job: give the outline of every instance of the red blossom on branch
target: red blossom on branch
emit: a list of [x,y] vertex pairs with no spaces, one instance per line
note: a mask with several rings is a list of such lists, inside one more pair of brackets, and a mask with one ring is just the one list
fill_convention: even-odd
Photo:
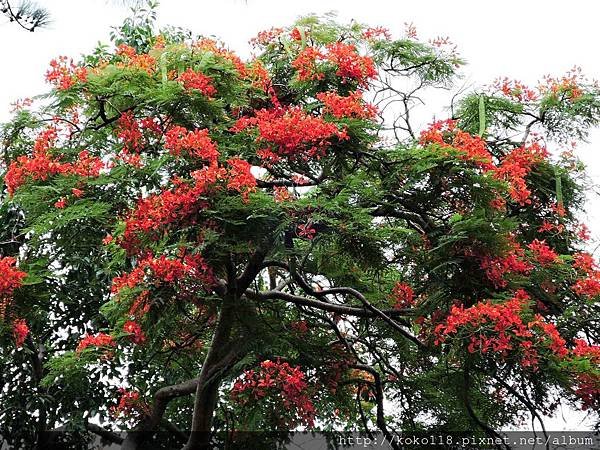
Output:
[[125,322],[123,326],[123,331],[129,335],[132,342],[136,344],[141,345],[146,341],[146,337],[140,325],[136,322],[131,320]]
[[362,92],[358,91],[354,91],[347,96],[341,96],[334,92],[324,92],[316,94],[316,98],[324,103],[324,112],[332,115],[337,118],[347,118],[371,119],[375,117],[377,113],[376,107],[363,101]]
[[76,353],[79,354],[84,350],[89,347],[106,348],[113,348],[117,345],[114,339],[111,335],[101,332],[94,335],[86,334],[80,341],[76,349]]
[[12,328],[13,336],[15,340],[15,345],[21,348],[30,332],[28,325],[24,319],[15,319],[12,324]]
[[527,246],[527,247],[532,251],[533,255],[536,260],[540,265],[545,266],[559,262],[558,254],[548,246],[545,241],[536,239]]
[[61,56],[57,59],[50,60],[50,68],[46,73],[46,81],[50,83],[60,90],[66,90],[71,88],[78,82],[85,83],[87,80],[87,69],[84,67],[76,66],[73,61],[64,56]]
[[275,362],[268,360],[261,362],[258,371],[252,370],[245,371],[241,378],[236,381],[231,392],[232,399],[240,404],[245,405],[260,401],[266,397],[280,403],[286,417],[286,426],[291,427],[299,425],[314,426],[315,408],[308,392],[308,385],[305,374],[298,366],[294,367],[285,362]]
[[415,305],[414,291],[411,286],[406,283],[401,282],[397,282],[393,287],[392,292],[390,296],[394,303],[394,309],[400,309],[409,308]]
[[211,140],[207,129],[190,131],[180,126],[174,126],[169,129],[165,136],[165,147],[172,154],[179,157],[182,153],[186,153],[191,156],[203,159],[212,164],[215,164],[219,156],[216,144]]
[[232,129],[235,132],[241,132],[250,128],[258,131],[257,141],[279,157],[287,157],[291,159],[302,159],[307,160],[311,158],[324,156],[335,140],[344,140],[348,138],[345,131],[340,131],[335,124],[324,121],[322,117],[309,115],[297,106],[284,109],[264,109],[256,111],[255,116],[241,118]]
[[0,300],[7,299],[11,297],[16,289],[22,286],[22,283],[27,274],[16,267],[16,259],[12,257],[4,257],[0,259]]
[[184,89],[189,90],[197,90],[205,96],[210,98],[217,94],[217,89],[213,86],[213,82],[212,78],[200,72],[195,71],[189,67],[185,72],[181,73],[178,77],[178,81],[183,85]]

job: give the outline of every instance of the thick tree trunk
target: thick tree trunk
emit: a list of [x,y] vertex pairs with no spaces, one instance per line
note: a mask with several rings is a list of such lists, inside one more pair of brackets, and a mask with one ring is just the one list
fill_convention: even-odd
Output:
[[184,450],[206,450],[210,448],[210,441],[213,417],[218,398],[218,391],[223,374],[219,370],[224,356],[228,349],[228,345],[234,319],[234,296],[224,298],[223,305],[210,347],[201,370],[196,392],[190,436]]

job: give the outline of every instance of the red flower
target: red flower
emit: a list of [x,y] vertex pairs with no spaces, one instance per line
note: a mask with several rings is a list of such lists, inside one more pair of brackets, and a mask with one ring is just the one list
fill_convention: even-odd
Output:
[[304,320],[299,320],[291,323],[290,325],[293,330],[301,334],[304,334],[308,332],[308,325],[306,321]]
[[580,279],[572,286],[573,291],[577,294],[584,297],[594,298],[600,295],[600,277],[598,273],[594,273],[591,277]]
[[371,40],[378,39],[389,40],[391,39],[391,35],[388,29],[381,27],[377,27],[373,28],[367,28],[362,34],[363,39]]
[[600,401],[600,376],[597,374],[582,373],[577,375],[577,383],[575,392],[582,402],[581,410],[586,410],[590,408],[598,408]]
[[363,101],[361,92],[357,90],[345,97],[341,96],[334,92],[321,92],[316,95],[317,99],[324,103],[324,112],[332,115],[337,118],[349,117],[363,119],[371,119],[375,117],[377,113],[376,107]]
[[378,75],[371,57],[359,55],[355,46],[351,44],[347,44],[342,42],[336,42],[327,46],[328,53],[325,55],[326,59],[337,66],[336,75],[342,78],[342,82],[355,81],[362,86],[366,86],[369,80],[374,78]]
[[34,152],[33,156],[21,156],[11,163],[5,176],[5,183],[10,196],[29,179],[39,181],[44,181],[52,176],[61,174],[66,175],[78,175],[84,177],[97,177],[104,166],[103,162],[98,158],[90,156],[88,151],[84,151],[80,152],[76,161],[72,163],[66,162],[62,162],[47,152],[55,144],[56,134],[56,128],[49,128],[39,135],[34,145]]
[[179,156],[184,152],[191,156],[203,159],[212,164],[216,163],[219,156],[216,144],[210,138],[207,129],[189,131],[183,127],[179,126],[173,126],[167,132],[165,136],[165,147],[172,155]]
[[565,341],[554,324],[547,322],[539,314],[529,323],[524,322],[522,315],[528,308],[530,297],[524,290],[518,290],[511,299],[501,303],[493,303],[489,301],[480,302],[469,308],[465,308],[461,305],[456,305],[451,308],[450,313],[443,322],[437,325],[434,330],[435,344],[441,344],[454,335],[459,342],[468,338],[467,350],[472,353],[478,352],[482,354],[491,353],[498,353],[503,357],[509,356],[509,351],[517,352],[520,356],[522,365],[537,370],[540,356],[539,350],[544,349],[550,352],[555,358],[564,359],[568,354]]
[[130,334],[130,338],[133,343],[140,345],[144,343],[146,339],[146,337],[141,327],[137,322],[131,321],[126,321],[123,327],[123,332]]
[[544,266],[555,263],[559,261],[558,256],[546,243],[544,240],[540,241],[536,239],[530,243],[528,247],[532,252],[538,263]]
[[176,187],[148,197],[140,199],[134,209],[125,220],[125,232],[119,245],[131,252],[135,252],[139,243],[139,236],[144,235],[152,237],[154,233],[173,223],[185,220],[199,211],[207,204],[203,197],[218,180],[225,178],[226,172],[225,168],[220,168],[215,164],[191,173],[195,184],[189,185],[179,180],[174,180]]
[[230,158],[227,162],[230,167],[229,170],[227,184],[228,189],[235,190],[241,193],[244,200],[247,201],[249,192],[256,190],[257,183],[255,178],[251,172],[251,166],[247,161],[237,158]]
[[274,188],[274,190],[273,194],[275,202],[280,203],[288,201],[292,199],[292,195],[286,187],[282,186],[278,186]]
[[91,335],[87,334],[81,339],[76,349],[77,355],[87,348],[91,346],[96,347],[116,347],[116,343],[111,335],[104,333],[100,332],[95,335]]
[[196,72],[189,67],[186,71],[179,75],[178,81],[181,82],[186,90],[197,90],[201,92],[204,96],[210,97],[214,96],[217,92],[216,88],[212,85],[212,78],[200,72]]
[[141,285],[158,285],[162,283],[171,284],[187,278],[199,280],[205,284],[210,285],[214,283],[214,277],[210,268],[200,255],[186,255],[179,259],[171,259],[164,255],[156,258],[150,254],[139,261],[136,267],[130,272],[114,278],[111,289],[113,294],[117,294],[124,288],[128,288],[132,289]]
[[15,345],[18,347],[22,347],[26,338],[29,334],[30,331],[28,326],[24,319],[17,319],[13,321],[12,327],[13,329],[13,334],[15,341]]
[[66,198],[62,197],[59,200],[54,203],[54,207],[59,209],[63,209],[67,206],[67,202]]
[[474,163],[476,166],[486,170],[492,170],[494,167],[491,153],[487,150],[485,141],[478,136],[473,136],[457,128],[455,120],[436,121],[427,129],[421,133],[419,141],[422,145],[435,144],[441,149],[447,149],[458,150],[460,159]]
[[25,272],[21,271],[15,267],[16,263],[16,259],[12,257],[4,257],[0,259],[0,300],[10,298],[15,290],[22,286],[22,281],[27,275]]
[[579,224],[578,228],[577,226],[576,234],[579,239],[583,241],[587,241],[591,238],[590,233],[588,227],[584,224]]
[[584,358],[590,359],[593,364],[600,364],[600,345],[592,345],[588,344],[585,340],[579,339],[574,339],[575,346],[572,350],[573,355]]
[[401,309],[408,308],[414,306],[415,301],[414,296],[414,292],[411,286],[405,283],[397,282],[394,286],[392,290],[391,297],[395,302],[394,307],[396,309]]
[[240,119],[232,129],[235,133],[256,127],[258,134],[257,142],[264,144],[263,149],[267,149],[277,157],[287,157],[291,159],[300,159],[307,160],[311,158],[323,156],[336,138],[341,141],[348,138],[345,132],[339,130],[335,124],[325,122],[322,117],[318,117],[306,114],[300,107],[291,107],[286,109],[277,108],[268,110],[264,109],[256,111],[255,117]]
[[573,263],[573,268],[580,270],[584,272],[589,275],[593,273],[597,269],[597,265],[592,255],[586,252],[580,252],[573,255],[574,262]]
[[124,388],[119,388],[120,397],[117,405],[110,408],[111,414],[116,418],[121,416],[126,417],[130,417],[146,409],[146,405],[141,401],[139,392],[128,390]]
[[262,31],[258,33],[256,37],[255,37],[250,40],[250,44],[254,46],[265,46],[271,43],[282,34],[285,30],[282,28],[270,28],[272,29]]
[[501,256],[486,256],[481,259],[480,266],[485,272],[487,277],[497,288],[507,286],[506,276],[512,274],[527,274],[534,268],[531,264],[525,260],[525,254],[519,243],[512,241],[506,254]]
[[258,371],[248,370],[235,382],[230,395],[234,401],[243,405],[252,404],[266,397],[273,401],[280,403],[281,409],[280,413],[287,426],[305,425],[310,427],[314,426],[315,410],[313,402],[307,392],[308,386],[305,373],[298,367],[292,367],[286,362],[275,362],[268,360],[261,362]]
[[310,240],[314,239],[314,238],[316,234],[316,230],[309,224],[300,224],[302,225],[298,225],[298,235],[302,237],[304,237]]
[[323,59],[323,54],[317,49],[313,47],[307,46],[300,52],[291,64],[294,69],[296,69],[298,80],[302,81],[313,80],[320,80],[324,78],[325,74],[319,71],[317,67],[317,62]]
[[50,68],[46,73],[46,80],[60,90],[65,90],[70,88],[78,82],[82,82],[83,83],[87,81],[87,69],[84,67],[79,67],[74,65],[73,61],[64,56],[61,56],[57,59],[50,60]]

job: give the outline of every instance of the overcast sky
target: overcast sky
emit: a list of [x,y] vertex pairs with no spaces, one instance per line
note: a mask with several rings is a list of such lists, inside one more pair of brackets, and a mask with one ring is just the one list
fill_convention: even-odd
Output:
[[[288,24],[301,15],[336,11],[340,20],[355,20],[373,25],[384,25],[396,36],[402,35],[406,23],[414,23],[420,38],[426,39],[447,35],[458,47],[459,52],[469,63],[463,70],[464,82],[474,86],[486,84],[501,76],[518,79],[533,85],[545,74],[561,75],[577,64],[591,78],[600,79],[599,34],[598,21],[600,9],[596,2],[588,0],[518,0],[478,2],[473,0],[387,0],[354,1],[350,0],[304,0],[300,1],[270,0],[163,0],[159,12],[159,24],[187,27],[196,33],[218,36],[242,56],[248,55],[247,41],[260,30]],[[59,55],[77,56],[91,50],[98,41],[108,41],[110,26],[119,25],[128,12],[117,0],[38,0],[52,13],[53,23],[47,29],[29,33],[0,17],[0,39],[2,51],[2,63],[0,67],[0,122],[9,118],[9,105],[16,99],[41,93],[48,89],[43,80],[49,60]],[[578,155],[588,164],[588,171],[596,183],[600,181],[600,132],[595,129],[588,144],[579,146]],[[588,221],[594,235],[600,237],[600,200],[591,197],[588,206]],[[556,430],[576,427],[580,416],[565,410],[569,424],[558,418],[547,424],[547,428]]]

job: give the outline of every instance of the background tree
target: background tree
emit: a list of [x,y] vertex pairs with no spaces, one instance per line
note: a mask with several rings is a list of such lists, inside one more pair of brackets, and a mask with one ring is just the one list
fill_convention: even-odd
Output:
[[[547,78],[535,90],[508,79],[459,99],[450,118],[417,131],[410,118],[423,90],[450,87],[462,62],[448,40],[418,41],[412,28],[395,41],[387,30],[308,16],[290,27],[267,30],[251,42],[259,56],[246,63],[218,42],[173,29],[154,34],[151,8],[114,31],[115,50],[103,45],[76,64],[64,56],[53,61],[46,77],[54,89],[35,107],[26,104],[3,129],[3,176],[0,289],[2,327],[0,432],[14,448],[22,441],[45,449],[53,438],[66,440],[74,449],[98,434],[128,448],[139,448],[161,428],[174,447],[207,448],[211,439],[227,439],[247,449],[249,436],[215,434],[229,430],[378,429],[385,433],[459,430],[496,436],[497,430],[528,417],[538,423],[562,402],[597,411],[600,397],[600,349],[598,345],[600,277],[594,258],[584,251],[587,231],[577,220],[586,184],[581,165],[569,151],[549,153],[550,144],[582,139],[599,118],[599,88],[576,71],[561,78]],[[121,438],[115,430],[140,430]],[[60,426],[66,431],[59,436],[46,433]]]
[[24,1],[16,5],[8,0],[0,0],[0,12],[8,18],[10,22],[14,22],[26,30],[32,32],[36,29],[46,26],[49,22],[50,18],[49,13],[43,8],[32,2]]

